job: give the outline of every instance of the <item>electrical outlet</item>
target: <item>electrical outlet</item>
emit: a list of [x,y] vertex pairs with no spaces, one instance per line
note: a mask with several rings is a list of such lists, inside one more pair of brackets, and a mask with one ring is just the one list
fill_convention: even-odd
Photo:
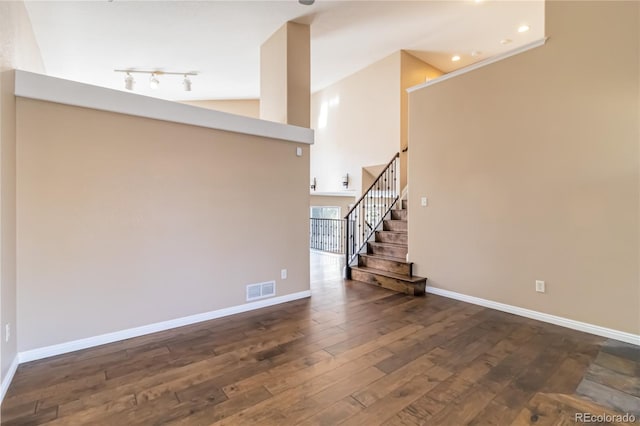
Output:
[[281,279],[287,279],[287,269],[282,269],[281,272]]
[[11,333],[10,325],[8,322],[5,326],[5,342],[9,342]]
[[535,283],[536,292],[545,293],[546,289],[545,286],[545,282],[540,280],[536,280]]

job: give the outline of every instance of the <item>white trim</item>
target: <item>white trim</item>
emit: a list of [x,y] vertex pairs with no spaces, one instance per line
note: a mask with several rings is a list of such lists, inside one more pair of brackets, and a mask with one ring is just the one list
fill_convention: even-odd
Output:
[[553,315],[527,309],[480,298],[433,287],[427,286],[425,292],[478,305],[532,319],[553,324],[572,329],[629,343],[635,345],[640,346],[640,335],[620,331]]
[[15,95],[21,97],[136,116],[232,132],[278,139],[299,143],[314,144],[314,131],[311,129],[247,117],[199,107],[106,88],[24,71],[15,70]]
[[105,334],[35,349],[19,352],[19,362],[23,363],[71,352],[92,347],[162,331],[236,314],[254,310],[287,302],[310,297],[312,292],[309,290],[244,304],[189,316],[142,326]]
[[315,196],[323,196],[344,197],[351,197],[355,198],[356,196],[356,192],[354,191],[332,192],[316,192],[312,191],[311,190],[310,195]]
[[17,354],[13,360],[4,378],[3,378],[0,390],[0,404],[2,403],[15,374],[17,370],[19,363],[19,358]]
[[410,93],[424,88],[470,72],[477,69],[522,53],[527,51],[544,45],[549,38],[545,37],[504,53],[495,56],[475,63],[465,67],[443,75],[439,77],[418,85],[410,87],[405,90]]

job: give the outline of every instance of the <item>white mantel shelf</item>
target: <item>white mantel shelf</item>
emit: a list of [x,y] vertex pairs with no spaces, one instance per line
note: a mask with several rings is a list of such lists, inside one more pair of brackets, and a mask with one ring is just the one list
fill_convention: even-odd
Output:
[[69,105],[171,122],[244,134],[265,137],[298,143],[313,144],[315,132],[311,129],[263,120],[217,111],[122,91],[77,82],[20,70],[15,71],[15,96]]

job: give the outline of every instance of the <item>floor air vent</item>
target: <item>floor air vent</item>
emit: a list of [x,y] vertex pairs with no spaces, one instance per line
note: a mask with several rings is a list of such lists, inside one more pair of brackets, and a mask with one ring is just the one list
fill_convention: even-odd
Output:
[[267,282],[247,285],[246,290],[246,300],[249,301],[260,299],[276,295],[275,294],[275,281],[271,281]]

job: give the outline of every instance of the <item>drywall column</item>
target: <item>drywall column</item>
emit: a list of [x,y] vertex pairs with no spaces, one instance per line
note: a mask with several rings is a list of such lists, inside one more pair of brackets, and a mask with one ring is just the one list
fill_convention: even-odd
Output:
[[408,144],[408,94],[406,90],[411,87],[422,83],[426,81],[424,80],[437,78],[445,73],[419,59],[403,50],[400,54],[400,63],[401,71],[400,75],[401,95],[400,126],[400,168],[401,172],[400,176],[401,184],[400,188],[404,189],[407,184]]
[[275,32],[261,47],[261,84],[260,115],[261,119],[279,122],[304,127],[310,127],[310,29],[308,25],[288,22]]

